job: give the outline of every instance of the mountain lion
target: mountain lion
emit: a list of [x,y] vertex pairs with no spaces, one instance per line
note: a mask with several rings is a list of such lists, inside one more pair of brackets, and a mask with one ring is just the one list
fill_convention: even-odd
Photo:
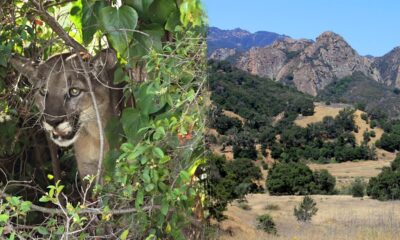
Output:
[[[108,87],[112,85],[113,75],[117,61],[116,55],[113,51],[109,50],[100,53],[96,56],[90,59],[88,55],[80,54],[81,58],[75,53],[68,53],[56,55],[39,64],[36,64],[28,59],[17,56],[12,56],[10,62],[15,69],[28,78],[34,89],[34,103],[38,108],[41,114],[41,124],[48,134],[51,140],[59,146],[66,147],[73,145],[79,173],[81,179],[87,175],[96,175],[100,148],[100,133],[98,127],[95,108],[91,97],[90,88],[85,77],[85,70],[90,78],[91,87],[95,97],[102,125],[104,127],[107,122],[116,112],[117,101],[115,91]],[[108,150],[108,143],[104,139],[104,150]]]

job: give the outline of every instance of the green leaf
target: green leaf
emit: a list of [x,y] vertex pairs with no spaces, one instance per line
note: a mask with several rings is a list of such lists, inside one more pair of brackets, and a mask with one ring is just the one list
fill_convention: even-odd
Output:
[[180,25],[180,13],[177,11],[173,11],[175,12],[172,12],[168,18],[168,19],[165,25],[165,29],[168,31],[173,32],[175,31],[175,27]]
[[27,212],[29,211],[32,204],[30,201],[25,201],[23,202],[22,202],[20,206],[20,210],[23,212]]
[[39,200],[39,202],[49,202],[50,200],[50,198],[49,197],[44,195],[45,196],[42,196]]
[[134,160],[139,156],[143,154],[149,147],[150,146],[143,146],[137,145],[139,146],[136,146],[132,152],[133,153],[131,153],[127,156],[127,160]]
[[154,0],[125,0],[124,3],[134,8],[138,13],[141,18],[146,18],[148,11],[149,7],[153,1]]
[[7,222],[9,218],[8,214],[0,214],[0,223],[3,222]]
[[133,151],[134,147],[131,143],[123,143],[120,148],[121,148],[122,151],[126,153],[127,152]]
[[146,168],[143,170],[142,179],[144,182],[145,183],[150,183],[151,181],[149,170],[150,169]]
[[162,199],[161,208],[161,212],[165,217],[168,213],[169,207],[169,203],[167,199],[165,197],[164,199]]
[[180,176],[182,180],[186,182],[190,180],[190,176],[188,172],[183,170],[180,172]]
[[176,5],[175,0],[155,0],[151,5],[149,11],[151,17],[150,17],[153,22],[157,22],[162,24],[166,24],[165,23],[172,12],[177,11],[178,11],[178,9]]
[[139,209],[142,204],[143,204],[144,200],[144,191],[145,190],[141,189],[137,192],[135,204],[135,208]]
[[113,115],[108,121],[105,128],[105,134],[109,144],[109,148],[112,149],[117,149],[119,145],[120,146],[122,139],[122,131],[123,133],[122,125],[118,118],[114,116]]
[[168,156],[164,156],[162,159],[161,157],[160,164],[163,164],[169,161],[170,161],[171,158]]
[[163,150],[157,147],[154,147],[152,151],[154,155],[158,157],[160,159],[162,159],[164,156],[164,152],[162,151]]
[[131,144],[136,145],[143,137],[146,132],[140,132],[139,134],[139,129],[140,129],[148,125],[149,121],[149,119],[148,115],[143,114],[136,108],[127,108],[123,111],[121,119],[124,132],[128,140]]
[[124,71],[123,71],[122,67],[119,67],[115,70],[114,75],[114,81],[113,79],[114,84],[117,84],[115,85],[125,82],[129,82],[130,80],[130,79],[126,72]]
[[99,30],[99,17],[98,17],[100,10],[106,6],[105,2],[103,1],[98,1],[82,0],[82,20],[81,18],[82,26],[82,36],[84,44],[89,44],[93,39],[93,37],[97,30]]
[[8,199],[8,202],[12,205],[17,206],[20,202],[19,197],[12,196],[12,197]]
[[48,228],[42,227],[44,226],[40,226],[36,228],[39,233],[43,235],[48,235],[49,233],[47,229]]
[[166,132],[165,134],[165,131],[163,127],[160,127],[156,128],[156,130],[153,136],[154,139],[157,140],[158,140],[165,136]]
[[148,192],[152,191],[155,187],[155,185],[151,183],[145,186],[145,190]]
[[129,232],[129,229],[125,229],[127,230],[124,230],[120,237],[121,239],[122,240],[126,240],[128,236]]
[[11,52],[11,48],[8,46],[0,45],[0,66],[7,67],[7,65]]
[[149,26],[145,26],[139,30],[141,31],[134,34],[134,40],[129,48],[126,52],[122,54],[123,58],[127,60],[129,65],[133,64],[137,61],[141,61],[142,57],[149,53],[149,50],[153,49],[158,52],[162,52],[162,38],[165,33],[163,28],[159,25],[153,25]]
[[102,25],[107,34],[107,36],[113,47],[120,53],[125,53],[134,35],[134,31],[137,25],[138,17],[137,12],[131,7],[126,5],[119,8],[109,7],[102,8],[99,12],[99,18]]

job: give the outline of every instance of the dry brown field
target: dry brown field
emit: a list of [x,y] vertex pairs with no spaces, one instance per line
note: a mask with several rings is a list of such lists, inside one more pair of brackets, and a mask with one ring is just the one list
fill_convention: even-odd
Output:
[[[263,240],[261,239],[281,240],[285,239],[294,240],[400,240],[400,201],[381,202],[367,198],[354,198],[350,196],[342,196],[336,195],[332,196],[314,195],[312,197],[317,203],[318,212],[313,218],[311,223],[302,224],[297,221],[293,214],[293,208],[302,200],[302,196],[270,196],[267,194],[255,194],[247,196],[248,204],[252,210],[244,210],[238,207],[238,203],[233,203],[228,209],[226,214],[229,218],[221,223],[221,230],[219,230],[219,239],[224,240]],[[267,213],[273,217],[276,224],[278,232],[276,236],[268,234],[256,228],[256,216]],[[279,210],[265,210],[266,204],[274,204],[278,206]]]

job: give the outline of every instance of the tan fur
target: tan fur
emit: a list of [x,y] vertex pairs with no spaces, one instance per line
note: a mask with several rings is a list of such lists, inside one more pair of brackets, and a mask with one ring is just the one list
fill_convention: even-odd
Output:
[[[17,70],[29,78],[35,88],[39,90],[35,91],[34,100],[35,104],[43,114],[43,118],[42,122],[51,139],[60,146],[64,147],[73,143],[73,147],[76,157],[79,174],[81,178],[87,175],[96,175],[98,166],[100,147],[100,135],[97,123],[96,113],[91,97],[90,90],[92,90],[95,96],[99,113],[103,128],[106,126],[107,122],[115,112],[113,91],[106,87],[112,85],[112,77],[117,60],[113,52],[103,52],[91,60],[84,62],[84,69],[77,54],[63,54],[54,56],[45,62],[37,65],[26,59],[15,56],[11,58],[10,62]],[[76,96],[69,94],[72,88],[79,89],[80,93]],[[89,74],[91,81],[92,88],[90,88],[84,74]],[[108,143],[104,137],[104,152],[108,151]]]

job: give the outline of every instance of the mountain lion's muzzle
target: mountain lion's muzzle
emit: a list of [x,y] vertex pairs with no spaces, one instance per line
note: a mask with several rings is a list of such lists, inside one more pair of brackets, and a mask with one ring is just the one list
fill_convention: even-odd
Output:
[[58,145],[62,147],[67,147],[74,143],[79,135],[80,125],[79,120],[79,116],[76,115],[68,118],[66,117],[56,117],[44,116],[43,119],[42,124],[45,130],[48,132],[51,139],[53,141]]

